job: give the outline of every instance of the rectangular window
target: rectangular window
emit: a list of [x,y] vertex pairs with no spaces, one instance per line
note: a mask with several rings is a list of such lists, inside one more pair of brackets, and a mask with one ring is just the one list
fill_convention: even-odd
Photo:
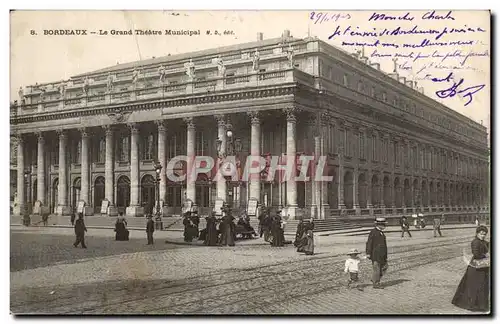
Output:
[[125,162],[129,162],[130,146],[129,136],[126,136],[121,139],[120,148],[120,161]]
[[106,149],[106,142],[105,138],[100,138],[98,142],[97,143],[97,155],[96,153],[97,158],[97,162],[101,163],[105,163]]
[[207,185],[197,185],[196,188],[196,199],[195,197],[198,206],[201,207],[210,207],[210,187]]
[[359,148],[359,155],[360,159],[366,159],[365,152],[364,147],[365,149],[364,137],[364,133],[361,132],[358,134],[359,138],[358,142]]

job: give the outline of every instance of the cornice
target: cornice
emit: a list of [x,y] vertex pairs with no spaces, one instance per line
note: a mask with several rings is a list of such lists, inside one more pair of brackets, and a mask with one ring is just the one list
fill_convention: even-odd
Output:
[[[119,112],[125,114],[135,111],[194,105],[240,100],[244,100],[289,95],[294,95],[296,90],[294,85],[290,86],[268,89],[253,90],[219,94],[186,96],[173,99],[166,99],[147,102],[133,102],[110,105],[102,105],[85,108],[81,108],[70,111],[46,112],[38,113],[28,116],[21,115],[10,119],[11,124],[23,124],[41,121],[83,117],[85,116],[108,115],[115,115]],[[121,119],[115,121],[120,124]]]

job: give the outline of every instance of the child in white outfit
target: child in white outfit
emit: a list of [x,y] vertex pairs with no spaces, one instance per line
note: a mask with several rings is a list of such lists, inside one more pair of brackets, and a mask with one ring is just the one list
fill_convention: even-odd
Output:
[[350,257],[346,260],[345,265],[345,267],[344,272],[349,274],[349,278],[348,285],[349,288],[356,288],[361,291],[363,290],[362,288],[358,286],[359,276],[358,277],[359,269],[359,264],[361,260],[358,255],[361,253],[356,249],[353,249],[346,254]]

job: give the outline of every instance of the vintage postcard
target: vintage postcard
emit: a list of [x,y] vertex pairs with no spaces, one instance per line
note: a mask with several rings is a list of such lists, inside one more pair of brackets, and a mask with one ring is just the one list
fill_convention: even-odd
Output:
[[490,315],[490,87],[491,19],[489,11],[438,10],[399,10],[319,10],[310,11],[12,11],[10,15],[10,309],[12,314],[188,315],[193,314],[288,315],[461,314]]

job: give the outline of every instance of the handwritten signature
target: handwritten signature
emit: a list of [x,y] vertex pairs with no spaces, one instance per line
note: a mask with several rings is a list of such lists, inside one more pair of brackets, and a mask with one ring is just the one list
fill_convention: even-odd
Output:
[[458,83],[454,82],[455,80],[453,76],[453,72],[450,72],[448,76],[444,78],[440,79],[435,77],[431,79],[434,82],[452,82],[453,79],[453,84],[450,88],[437,91],[436,94],[439,98],[446,98],[453,97],[458,94],[463,94],[463,98],[468,97],[468,102],[464,106],[468,105],[473,101],[472,95],[478,92],[484,88],[485,84],[468,87],[462,90],[458,90],[461,85],[463,84],[464,80],[462,77]]

